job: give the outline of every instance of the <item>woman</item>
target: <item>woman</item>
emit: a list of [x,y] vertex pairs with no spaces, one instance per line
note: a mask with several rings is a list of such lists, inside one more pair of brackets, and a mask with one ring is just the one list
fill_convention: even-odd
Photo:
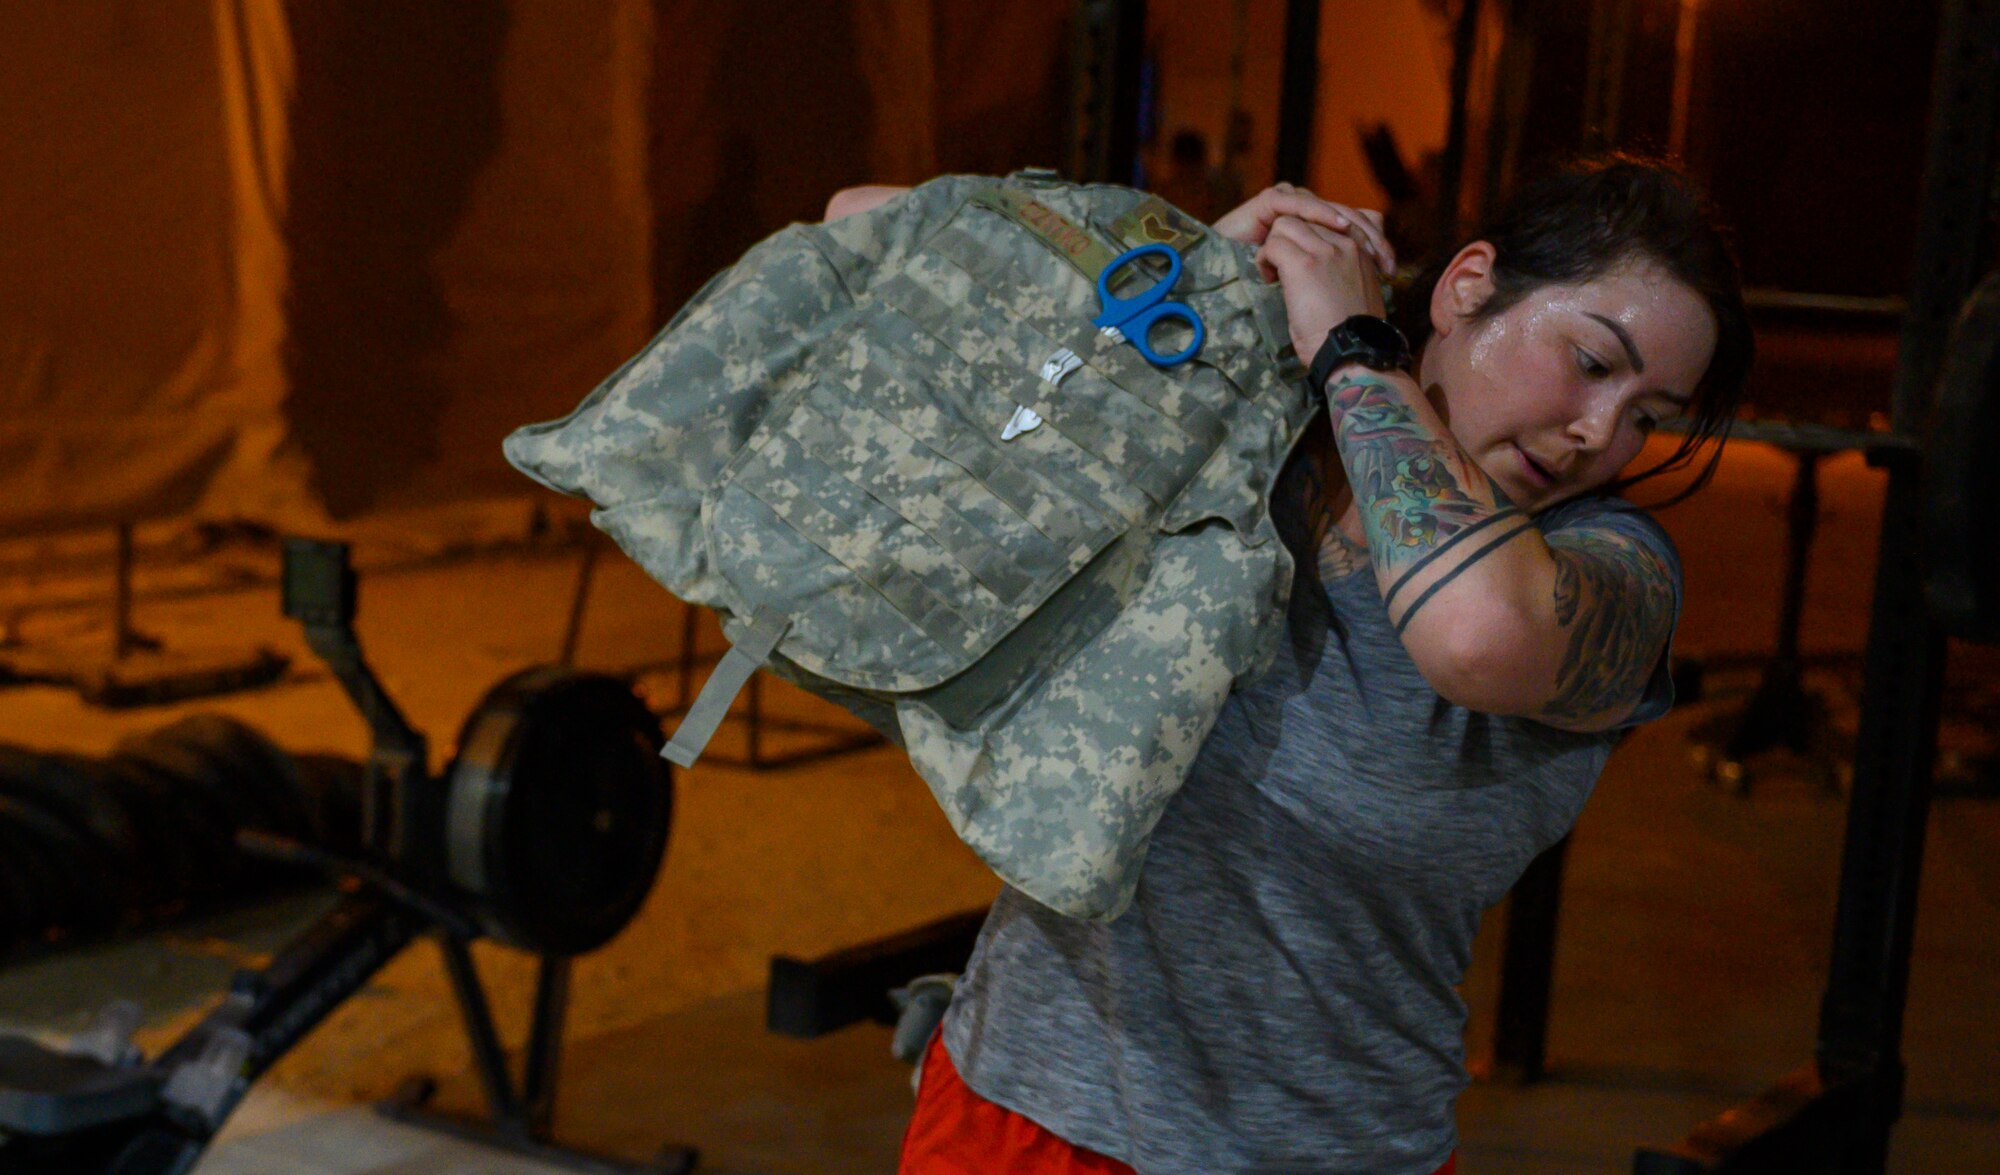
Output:
[[[1680,600],[1679,560],[1664,530],[1611,493],[1660,420],[1692,417],[1672,467],[1725,425],[1752,350],[1733,262],[1693,196],[1671,170],[1612,159],[1571,168],[1526,187],[1494,224],[1399,298],[1410,364],[1383,328],[1379,275],[1393,264],[1377,218],[1281,185],[1222,218],[1217,231],[1255,245],[1265,275],[1281,284],[1296,351],[1312,359],[1330,409],[1274,491],[1274,512],[1300,560],[1285,644],[1272,670],[1233,693],[1187,780],[1158,825],[1131,910],[1109,925],[1065,919],[1008,889],[999,897],[925,1064],[902,1171],[1340,1171],[1416,1175],[1452,1169],[1466,1008],[1457,993],[1481,911],[1501,898],[1533,857],[1571,827],[1620,730],[1661,715],[1672,702],[1665,658]],[[877,203],[878,189],[842,193],[830,215]]]

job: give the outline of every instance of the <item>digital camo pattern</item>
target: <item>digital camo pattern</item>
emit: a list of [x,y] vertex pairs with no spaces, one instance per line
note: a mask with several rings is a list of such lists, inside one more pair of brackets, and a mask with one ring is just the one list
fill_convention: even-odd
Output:
[[1268,651],[1263,630],[1284,610],[1292,569],[1281,542],[1250,549],[1230,528],[1212,524],[1151,543],[1150,564],[1136,592],[1118,592],[1121,603],[1112,621],[995,720],[974,729],[955,729],[918,701],[904,700],[897,710],[912,758],[963,840],[1007,881],[1049,907],[1077,917],[1112,917],[1125,908],[1135,890],[1149,835],[1183,779],[1235,680],[1259,665]]
[[[771,668],[893,730],[967,843],[1023,892],[1071,915],[1111,917],[1129,900],[1148,835],[1235,679],[1261,670],[1274,651],[1292,568],[1268,518],[1269,485],[1313,409],[1298,379],[1277,290],[1257,280],[1248,248],[1212,236],[1190,246],[1176,295],[1204,317],[1209,339],[1197,360],[1163,372],[1089,325],[1098,308],[1094,280],[1050,243],[1086,233],[1114,252],[1128,244],[1109,229],[1143,199],[1128,188],[1017,181],[1010,216],[971,198],[997,181],[947,176],[857,217],[778,232],[704,289],[660,336],[564,419],[521,429],[506,441],[509,460],[547,486],[594,501],[593,520],[672,593],[723,612],[726,633],[762,606],[790,621]],[[1056,386],[1039,378],[1043,362],[1065,347],[1084,362]],[[1042,416],[1043,426],[1003,442],[1001,428],[1022,405]]]

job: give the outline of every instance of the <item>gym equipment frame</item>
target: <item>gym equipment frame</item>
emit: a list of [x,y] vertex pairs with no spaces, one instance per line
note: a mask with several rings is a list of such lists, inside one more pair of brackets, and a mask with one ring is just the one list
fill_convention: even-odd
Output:
[[[244,849],[320,867],[340,877],[341,901],[261,969],[238,972],[220,1004],[158,1057],[147,1062],[130,1043],[137,1008],[115,1004],[98,1027],[57,1050],[19,1035],[0,1035],[0,1169],[68,1175],[182,1175],[190,1169],[256,1079],[418,936],[436,939],[470,1040],[488,1115],[484,1121],[447,1118],[424,1108],[434,1084],[424,1077],[408,1082],[382,1110],[396,1118],[593,1175],[679,1175],[694,1169],[696,1151],[670,1146],[649,1162],[622,1161],[561,1146],[549,1138],[571,957],[599,947],[627,925],[652,887],[671,825],[672,781],[657,720],[619,678],[547,666],[518,673],[494,687],[466,721],[456,758],[440,777],[428,774],[426,741],[407,722],[367,666],[353,630],[355,584],[345,545],[289,539],[285,548],[284,606],[362,712],[374,737],[362,799],[362,852],[352,859],[286,839],[252,832],[238,836]],[[469,946],[485,936],[537,954],[541,961],[523,1079],[513,1080]]]
[[1888,473],[1831,959],[1814,1058],[1751,1101],[1698,1126],[1670,1151],[1639,1150],[1634,1175],[1877,1175],[1885,1169],[1892,1128],[1901,1113],[1905,1071],[1901,1041],[1948,634],[1974,640],[1994,639],[1993,554],[1994,496],[1980,493],[1974,449],[1995,443],[1994,410],[2000,377],[2000,273],[1974,292],[1987,251],[1996,118],[2000,118],[2000,1],[1952,0],[1945,5],[1937,54],[1913,292],[1901,330],[1890,437],[1870,450],[1870,461]]

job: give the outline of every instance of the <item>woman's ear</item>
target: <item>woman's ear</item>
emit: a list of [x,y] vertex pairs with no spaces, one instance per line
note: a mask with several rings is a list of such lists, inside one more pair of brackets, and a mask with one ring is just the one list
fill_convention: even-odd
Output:
[[1497,253],[1493,245],[1482,240],[1467,245],[1452,259],[1433,288],[1429,310],[1434,337],[1444,337],[1479,309],[1494,292],[1493,267]]

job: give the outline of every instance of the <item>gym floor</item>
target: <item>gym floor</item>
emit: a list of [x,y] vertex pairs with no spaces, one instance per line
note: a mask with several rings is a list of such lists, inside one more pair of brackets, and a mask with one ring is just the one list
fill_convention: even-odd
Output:
[[[1844,806],[1807,760],[1777,752],[1754,762],[1747,795],[1709,781],[1690,740],[1744,701],[1775,624],[1789,458],[1767,447],[1736,446],[1711,490],[1661,515],[1682,546],[1689,587],[1678,647],[1708,661],[1708,696],[1633,736],[1616,754],[1573,839],[1564,894],[1547,1079],[1527,1087],[1480,1079],[1459,1103],[1465,1175],[1626,1171],[1634,1146],[1666,1144],[1809,1058],[1830,939]],[[707,762],[680,777],[669,858],[647,906],[622,938],[577,964],[556,1131],[566,1142],[638,1159],[673,1141],[700,1147],[705,1172],[889,1171],[910,1102],[907,1069],[888,1056],[888,1030],[866,1025],[807,1042],[764,1032],[761,990],[770,955],[812,956],[986,903],[996,889],[896,752],[881,747],[808,767],[758,773]],[[362,569],[359,630],[365,651],[442,764],[459,723],[490,684],[559,650],[581,559],[566,511],[542,528],[526,499],[371,515],[348,528]],[[261,1081],[200,1168],[203,1175],[552,1171],[386,1122],[364,1108],[416,1071],[438,1074],[445,1107],[474,1107],[478,1090],[436,950],[417,943]],[[1937,800],[1930,829],[1906,1033],[1910,1092],[1891,1167],[1909,1175],[2000,1171],[2000,799],[1970,789]],[[263,644],[293,656],[293,670],[273,686],[232,696],[116,713],[90,708],[68,690],[37,686],[0,690],[0,741],[101,755],[119,738],[203,710],[247,720],[292,750],[362,754],[363,724],[278,611],[269,541],[225,534],[198,545],[166,525],[142,529],[136,624],[174,649]],[[331,900],[311,889],[134,937],[77,945],[0,965],[0,1025],[67,1034],[113,996],[138,998],[149,1016],[141,1042],[155,1049],[198,1016],[235,968],[258,963]],[[1827,710],[1833,754],[1853,735],[1881,478],[1849,454],[1826,461],[1803,632],[1808,684]],[[576,657],[582,666],[627,669],[677,652],[680,609],[621,556],[606,556],[594,576]],[[1946,755],[1976,755],[1993,735],[2000,669],[1991,649],[1953,649]],[[1,601],[108,598],[108,561],[19,542],[0,548],[0,565],[55,568],[0,589]],[[12,629],[28,645],[105,648],[104,607],[28,608]],[[533,966],[501,947],[476,951],[510,1047],[522,1044]],[[1487,1068],[1498,943],[1494,918],[1466,983],[1475,1073]],[[766,693],[777,713],[841,716],[780,686]],[[740,750],[740,731],[725,726],[717,747]]]

